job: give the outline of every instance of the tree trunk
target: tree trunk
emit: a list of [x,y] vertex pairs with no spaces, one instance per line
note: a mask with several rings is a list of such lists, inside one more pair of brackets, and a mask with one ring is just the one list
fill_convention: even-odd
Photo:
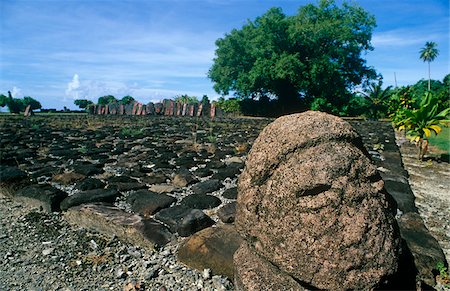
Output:
[[428,91],[432,90],[431,89],[431,80],[430,65],[430,61],[428,61],[428,66],[429,76],[428,87]]

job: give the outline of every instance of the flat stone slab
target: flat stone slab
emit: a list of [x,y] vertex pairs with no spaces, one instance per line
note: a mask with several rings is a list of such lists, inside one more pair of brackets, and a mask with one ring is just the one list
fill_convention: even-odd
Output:
[[233,255],[243,241],[239,234],[235,230],[234,226],[228,225],[222,225],[224,226],[210,227],[198,232],[193,235],[181,245],[178,254],[178,259],[187,265],[198,270],[211,269],[212,273],[216,275],[223,275],[233,279],[234,274]]
[[93,229],[109,236],[116,235],[119,239],[132,244],[152,249],[159,246],[163,246],[173,239],[173,236],[165,226],[158,222],[152,219],[145,219],[138,215],[128,213],[116,207],[100,204],[87,204],[71,208],[63,216],[71,223],[83,227]]
[[97,202],[114,202],[115,198],[121,194],[115,189],[93,189],[95,190],[90,190],[79,192],[64,199],[61,203],[61,210],[65,211],[71,207],[76,206],[83,204]]
[[177,200],[173,197],[165,194],[161,194],[146,190],[139,190],[130,194],[127,198],[127,202],[130,204],[133,211],[142,215],[145,217],[148,217],[158,211],[168,207]]
[[60,203],[69,195],[63,191],[53,187],[49,185],[31,185],[17,191],[15,195],[16,200],[23,203],[36,207],[42,207],[42,209],[48,212],[54,212],[60,210]]
[[203,229],[213,225],[214,221],[202,211],[198,209],[193,209],[183,206],[179,205],[168,208],[162,210],[155,214],[155,218],[165,223],[169,227],[172,232],[177,232],[181,236],[185,237],[190,235]]

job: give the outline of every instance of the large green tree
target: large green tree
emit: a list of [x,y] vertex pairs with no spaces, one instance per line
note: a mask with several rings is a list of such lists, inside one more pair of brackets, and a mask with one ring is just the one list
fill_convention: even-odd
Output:
[[34,110],[41,109],[42,107],[41,103],[35,99],[29,96],[25,96],[22,101],[24,106],[26,107],[26,106],[30,105],[32,110]]
[[435,42],[426,42],[424,47],[420,50],[420,57],[423,61],[428,63],[428,70],[429,78],[428,89],[430,92],[431,88],[431,78],[430,63],[438,56],[439,52],[437,48],[436,49],[437,45]]
[[78,107],[82,109],[86,109],[90,104],[92,104],[94,103],[90,100],[84,99],[76,99],[75,101],[74,99],[74,104],[78,106]]
[[376,77],[375,71],[366,65],[366,61],[361,56],[363,52],[373,49],[370,43],[372,31],[375,26],[375,18],[358,6],[345,3],[339,8],[333,1],[321,0],[317,6],[311,4],[301,7],[295,16],[286,16],[280,8],[272,8],[263,15],[249,22],[240,29],[235,29],[216,41],[216,56],[208,74],[214,83],[214,88],[218,93],[226,95],[233,91],[237,96],[245,98],[259,98],[263,96],[278,99],[280,105],[285,107],[284,112],[298,109],[302,103],[309,106],[314,98],[323,98],[335,107],[343,106],[348,100],[352,88]]
[[105,96],[99,97],[98,102],[99,105],[104,105],[109,104],[116,103],[119,101],[112,95],[107,95]]

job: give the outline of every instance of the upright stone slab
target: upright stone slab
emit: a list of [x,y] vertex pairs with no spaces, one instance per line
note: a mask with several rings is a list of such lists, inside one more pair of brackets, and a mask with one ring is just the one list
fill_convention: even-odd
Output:
[[129,103],[125,105],[125,114],[128,115],[132,115],[133,111],[134,105],[133,103]]
[[146,107],[146,111],[147,115],[155,115],[155,107],[153,103],[151,102],[149,102]]
[[182,116],[186,116],[187,114],[188,108],[188,104],[184,103],[182,106]]
[[24,112],[24,116],[27,117],[33,115],[33,112],[31,108],[31,105],[27,105]]
[[189,116],[194,117],[192,116],[196,116],[197,108],[197,104],[189,104],[188,115]]
[[108,111],[110,115],[116,115],[118,110],[118,104],[116,103],[112,104],[109,104],[109,108]]
[[154,105],[155,109],[155,114],[158,115],[163,115],[164,113],[163,108],[164,110],[164,107],[162,103],[157,103]]
[[210,107],[210,117],[213,118],[216,116],[216,104],[214,103],[212,103]]
[[142,113],[143,105],[140,103],[138,103],[137,106],[136,115],[142,115]]
[[97,114],[101,115],[103,110],[103,106],[105,105],[98,105],[97,108]]
[[120,103],[119,108],[118,114],[120,115],[124,115],[125,113],[125,107],[122,103],[121,105]]
[[[234,256],[236,286],[249,290],[258,284],[257,280],[265,281],[278,278],[293,278],[289,282],[298,284],[298,288],[338,290],[355,289],[375,289],[397,272],[400,247],[399,229],[394,216],[396,209],[391,203],[392,199],[384,190],[384,184],[356,132],[348,123],[337,117],[323,113],[310,111],[281,117],[265,128],[256,140],[248,156],[245,168],[239,179],[237,207],[235,224],[238,231],[246,241],[245,247]],[[260,261],[260,273],[257,266],[247,262]],[[259,278],[253,274],[264,274],[264,278]]]
[[131,115],[137,115],[137,111],[139,104],[137,101],[134,101],[132,110]]
[[203,106],[203,104],[201,103],[198,105],[198,109],[196,115],[198,117],[202,116]]
[[181,116],[182,108],[182,104],[178,102],[176,102],[176,116]]

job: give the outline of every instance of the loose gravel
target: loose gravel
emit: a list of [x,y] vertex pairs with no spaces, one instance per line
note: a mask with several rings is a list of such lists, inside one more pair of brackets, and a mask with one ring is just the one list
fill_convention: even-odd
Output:
[[233,286],[229,279],[214,275],[207,269],[202,272],[191,269],[177,262],[176,257],[177,250],[182,238],[158,250],[149,250],[123,243],[115,237],[107,237],[94,231],[71,226],[63,219],[61,213],[48,213],[21,205],[13,201],[6,193],[0,193],[0,257],[3,261],[0,265],[0,290],[232,290]]

